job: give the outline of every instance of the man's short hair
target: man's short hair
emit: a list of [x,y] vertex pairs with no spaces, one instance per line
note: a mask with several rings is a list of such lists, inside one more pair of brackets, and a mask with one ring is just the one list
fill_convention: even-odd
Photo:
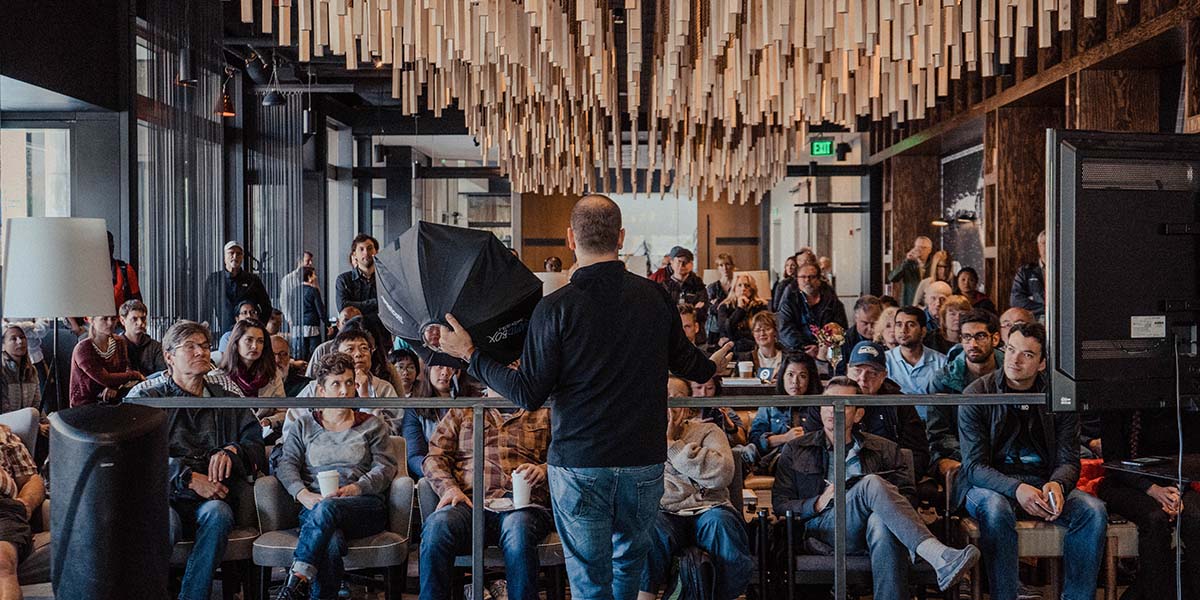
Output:
[[731,255],[727,253],[719,253],[717,256],[717,261],[719,262],[724,261],[731,265],[735,265],[735,261]]
[[927,319],[925,311],[912,305],[902,307],[897,310],[897,315],[904,314],[914,317],[922,328],[927,328]]
[[979,309],[975,309],[966,313],[961,317],[959,322],[960,332],[964,326],[970,323],[975,323],[984,324],[988,332],[993,334],[999,332],[999,320],[993,312]]
[[249,305],[254,309],[255,313],[260,315],[260,308],[257,302],[250,300],[241,300],[237,305],[235,309],[235,314],[241,312],[243,306]]
[[132,299],[124,302],[119,309],[119,317],[124,318],[133,312],[141,312],[148,315],[148,310],[146,306],[142,301],[136,299]]
[[570,217],[570,224],[577,247],[585,253],[594,254],[610,253],[616,251],[620,243],[620,233],[622,226],[622,218],[619,206],[605,195],[591,194],[580,199],[573,207]]
[[696,316],[696,311],[693,305],[685,302],[682,302],[677,305],[677,309],[679,314],[681,318],[686,315],[691,315],[695,320]]
[[211,345],[212,339],[211,333],[207,326],[190,320],[179,320],[170,327],[164,335],[161,342],[163,349],[167,352],[171,352],[189,338],[198,334],[203,335],[205,345]]
[[855,381],[845,376],[837,376],[830,379],[825,385],[826,394],[832,387],[844,387],[854,389],[856,394],[862,394],[862,390],[859,384]]
[[811,268],[815,270],[817,276],[822,275],[822,270],[819,264],[815,262],[807,262],[805,263],[799,264],[796,273],[798,277],[803,269],[807,268]]
[[378,251],[380,246],[376,238],[366,233],[360,233],[354,237],[350,248],[350,252],[353,253],[359,244],[369,241],[373,244],[375,249]]
[[1034,339],[1039,345],[1041,352],[1041,356],[1045,358],[1046,338],[1046,331],[1044,326],[1036,322],[1031,323],[1020,323],[1012,326],[1009,332],[1009,338],[1011,341],[1011,335],[1019,333],[1024,337]]
[[348,371],[353,372],[355,367],[353,359],[348,355],[344,353],[334,351],[324,355],[318,359],[314,369],[314,375],[318,385],[324,385],[328,377],[332,375],[339,375]]
[[339,333],[334,339],[333,348],[338,348],[344,343],[361,340],[364,341],[373,349],[375,344],[372,336],[363,329],[345,329]]
[[879,301],[884,308],[891,307],[899,308],[899,303],[896,298],[889,295],[884,295],[879,297]]
[[314,267],[301,267],[301,281],[303,282],[314,276],[316,272]]
[[876,308],[882,310],[883,306],[879,298],[873,295],[868,294],[864,294],[857,299],[853,307],[853,312],[865,312],[872,308]]

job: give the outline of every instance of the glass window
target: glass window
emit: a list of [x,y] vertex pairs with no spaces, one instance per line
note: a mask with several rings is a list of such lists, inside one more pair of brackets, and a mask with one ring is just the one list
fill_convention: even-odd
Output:
[[[70,132],[66,129],[14,129],[0,130],[0,220],[18,217],[70,216]],[[3,243],[3,228],[0,228],[0,248]]]

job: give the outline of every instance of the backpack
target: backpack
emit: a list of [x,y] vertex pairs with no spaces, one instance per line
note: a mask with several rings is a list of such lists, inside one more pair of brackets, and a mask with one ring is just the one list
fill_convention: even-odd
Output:
[[689,547],[684,550],[677,559],[674,574],[670,581],[663,600],[715,600],[715,590],[716,570],[710,556],[702,550],[696,547]]

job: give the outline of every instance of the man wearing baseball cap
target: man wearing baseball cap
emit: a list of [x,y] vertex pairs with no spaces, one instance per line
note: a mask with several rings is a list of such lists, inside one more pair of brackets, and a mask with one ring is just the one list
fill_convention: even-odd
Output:
[[[913,454],[914,472],[918,477],[924,473],[929,461],[930,453],[924,423],[913,406],[877,406],[867,406],[859,426],[864,431],[893,441],[903,449],[909,449]],[[854,346],[847,360],[847,376],[858,383],[864,395],[898,395],[902,393],[898,384],[887,378],[886,348],[880,344],[863,340]],[[806,411],[805,422],[815,424],[815,428],[820,428],[820,407],[811,407]]]
[[206,312],[210,321],[210,328],[214,333],[228,331],[237,321],[237,307],[244,301],[251,301],[257,304],[260,315],[270,315],[272,311],[271,301],[263,283],[259,277],[242,269],[244,250],[238,241],[228,241],[224,246],[223,270],[211,273],[206,280],[205,289],[209,307]]
[[662,284],[675,304],[686,303],[694,306],[697,321],[703,329],[707,319],[709,298],[703,280],[694,273],[694,254],[689,250],[680,246],[672,247],[668,255],[670,259],[669,270],[669,276]]

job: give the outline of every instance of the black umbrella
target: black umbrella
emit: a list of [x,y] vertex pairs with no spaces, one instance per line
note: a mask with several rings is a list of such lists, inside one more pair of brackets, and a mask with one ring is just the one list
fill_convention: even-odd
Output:
[[[520,356],[532,311],[542,296],[542,282],[531,272],[490,232],[436,224],[420,221],[375,257],[380,318],[391,333],[407,340],[415,347],[424,347],[425,331],[431,325],[446,325],[444,314],[452,313],[470,334],[477,348],[499,361],[509,363]],[[445,355],[434,360],[444,364]]]

